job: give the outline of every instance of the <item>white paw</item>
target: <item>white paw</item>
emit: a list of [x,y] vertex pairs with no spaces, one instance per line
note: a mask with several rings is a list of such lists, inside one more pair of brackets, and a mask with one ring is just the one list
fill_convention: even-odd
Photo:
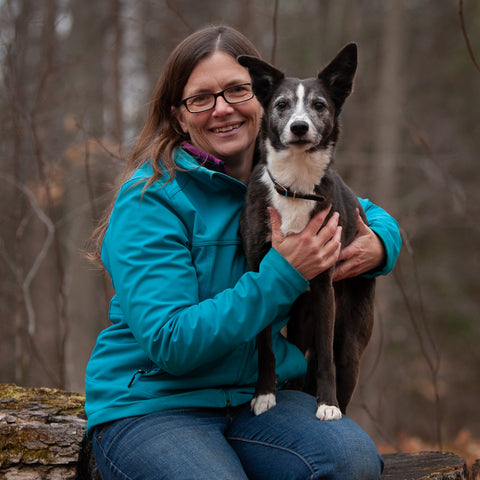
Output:
[[325,405],[327,404],[322,404],[317,408],[316,416],[319,420],[326,421],[338,420],[342,418],[342,414],[339,408],[335,406]]
[[275,394],[263,394],[253,398],[251,402],[251,409],[255,415],[259,415],[265,412],[276,405],[276,399]]

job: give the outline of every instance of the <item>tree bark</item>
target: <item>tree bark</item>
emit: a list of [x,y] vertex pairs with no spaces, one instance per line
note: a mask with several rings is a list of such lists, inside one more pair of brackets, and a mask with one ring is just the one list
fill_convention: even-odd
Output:
[[385,480],[402,480],[406,479],[413,480],[469,480],[469,476],[466,465],[465,459],[450,452],[438,451],[433,452],[403,453],[388,454],[384,455],[385,467],[382,477]]
[[3,383],[0,387],[0,478],[11,480],[63,480],[74,479],[81,480],[94,479],[92,465],[89,455],[89,446],[85,439],[86,420],[83,407],[85,398],[81,395],[47,388],[27,389]]

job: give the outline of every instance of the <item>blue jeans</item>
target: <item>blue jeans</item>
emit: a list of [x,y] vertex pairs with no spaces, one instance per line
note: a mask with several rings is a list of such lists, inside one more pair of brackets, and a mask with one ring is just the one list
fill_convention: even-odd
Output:
[[231,409],[199,409],[195,408],[172,410],[141,416],[122,419],[107,426],[100,426],[94,429],[93,448],[98,468],[104,480],[114,479],[169,480],[226,480],[283,479],[380,480],[383,462],[373,442],[363,430],[347,417],[334,421],[320,421],[315,417],[316,402],[313,397],[298,391],[280,391],[277,396],[277,406],[258,416],[251,414],[249,404]]

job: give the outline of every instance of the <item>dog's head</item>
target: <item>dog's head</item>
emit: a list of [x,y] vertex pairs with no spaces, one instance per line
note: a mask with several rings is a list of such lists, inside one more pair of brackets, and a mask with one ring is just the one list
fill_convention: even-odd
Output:
[[352,91],[353,81],[357,65],[357,44],[351,43],[344,47],[330,63],[314,78],[302,80],[295,78],[286,78],[282,72],[266,62],[256,57],[241,55],[237,59],[240,64],[248,69],[251,77],[253,90],[264,110],[264,120],[271,144],[277,149],[294,148],[304,150],[315,150],[335,143],[338,135],[338,117],[345,100]]

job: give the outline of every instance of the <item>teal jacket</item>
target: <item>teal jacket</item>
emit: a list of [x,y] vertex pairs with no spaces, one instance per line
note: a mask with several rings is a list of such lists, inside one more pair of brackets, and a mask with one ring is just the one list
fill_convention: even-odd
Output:
[[[269,324],[273,325],[278,380],[280,385],[288,379],[304,375],[306,362],[301,352],[279,333],[287,322],[289,310],[294,300],[308,288],[308,281],[272,248],[261,262],[259,272],[249,272],[237,228],[247,186],[227,175],[202,167],[185,151],[177,150],[176,162],[182,168],[171,182],[158,181],[144,190],[145,183],[152,173],[151,165],[145,164],[121,187],[112,212],[102,248],[102,260],[112,280],[115,294],[110,303],[109,314],[111,325],[100,333],[87,367],[85,408],[88,419],[88,432],[95,425],[121,418],[181,407],[221,407],[248,402],[252,397],[257,376],[255,336]],[[384,211],[367,200],[361,200],[371,227],[383,241],[388,258],[382,270],[372,274],[384,274],[393,269],[401,244],[397,222]]]

